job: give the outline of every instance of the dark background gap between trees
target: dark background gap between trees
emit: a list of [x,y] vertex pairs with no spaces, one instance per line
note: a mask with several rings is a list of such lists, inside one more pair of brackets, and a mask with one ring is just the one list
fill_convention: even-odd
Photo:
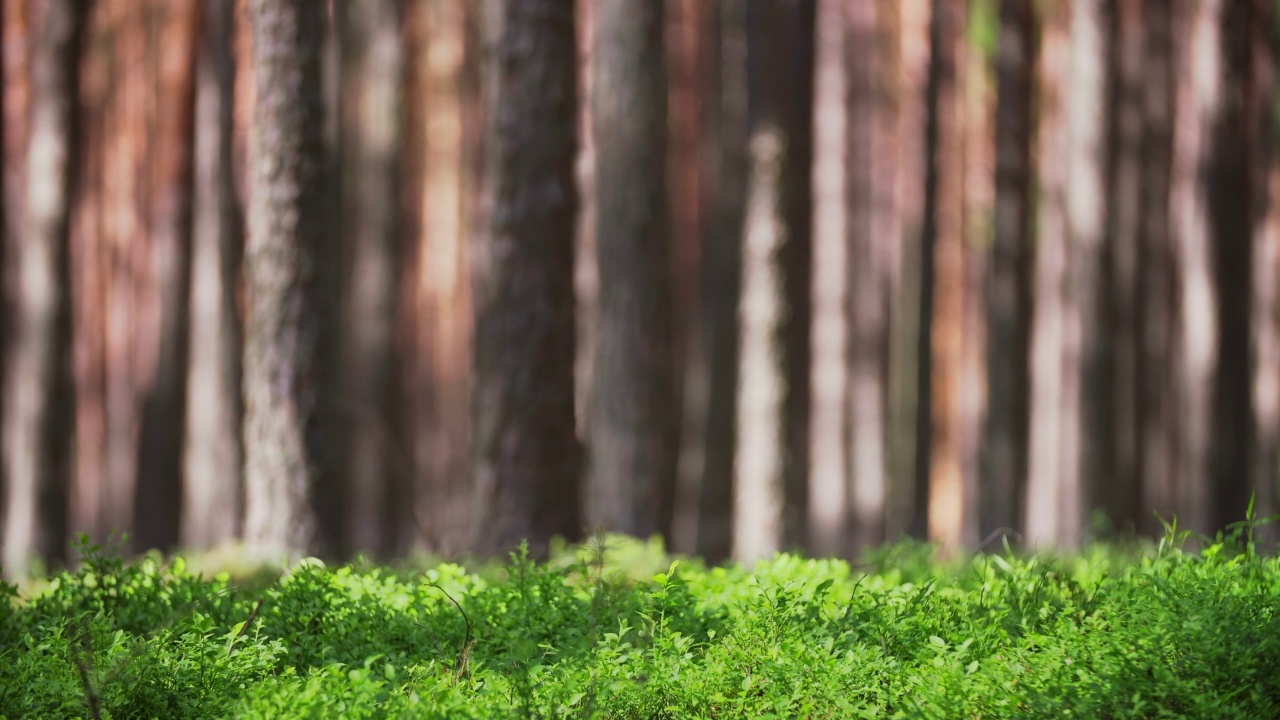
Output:
[[132,550],[214,547],[242,539],[253,556],[503,552],[527,536],[536,550],[598,528],[665,537],[672,550],[748,560],[787,548],[847,556],[907,534],[970,550],[1005,528],[1030,546],[1073,548],[1090,539],[1160,532],[1158,513],[1205,533],[1242,518],[1254,493],[1260,516],[1276,511],[1280,438],[1280,167],[1276,153],[1276,5],[1266,0],[484,0],[4,0],[3,10],[3,566],[14,577],[35,557],[65,561],[69,536],[129,531]]

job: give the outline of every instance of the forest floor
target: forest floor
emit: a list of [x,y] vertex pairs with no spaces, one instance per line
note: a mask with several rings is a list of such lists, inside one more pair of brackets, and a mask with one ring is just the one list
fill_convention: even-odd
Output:
[[81,566],[22,596],[10,585],[0,606],[0,718],[337,718],[1061,718],[1280,718],[1280,560],[1257,552],[1243,530],[1192,553],[1174,535],[1140,551],[1099,546],[1073,557],[987,554],[941,563],[928,545],[896,544],[871,554],[862,565],[784,555],[755,567],[705,568],[695,560],[670,560],[658,544],[611,537],[558,552],[549,563],[535,563],[517,552],[508,563],[469,570],[455,564],[390,568],[361,563],[333,569],[311,560],[259,581],[235,580],[226,572],[203,578],[181,559],[122,561],[117,553],[81,544]]

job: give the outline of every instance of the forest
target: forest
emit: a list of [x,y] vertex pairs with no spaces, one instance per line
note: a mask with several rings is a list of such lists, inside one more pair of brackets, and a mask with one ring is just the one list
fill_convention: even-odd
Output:
[[439,556],[502,557],[526,540],[534,558],[600,531],[663,539],[666,549],[718,562],[767,560],[782,551],[851,559],[907,537],[936,543],[946,555],[1001,546],[1076,551],[1095,541],[1163,536],[1169,527],[1212,536],[1242,519],[1280,512],[1280,148],[1277,142],[1276,4],[1265,0],[3,0],[3,14],[0,458],[0,564],[10,581],[68,563],[76,536],[100,543],[125,534],[129,553],[236,549],[255,559]]

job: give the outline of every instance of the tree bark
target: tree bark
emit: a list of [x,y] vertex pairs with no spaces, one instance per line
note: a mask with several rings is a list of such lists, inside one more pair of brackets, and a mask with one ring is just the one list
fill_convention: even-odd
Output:
[[593,386],[588,422],[588,523],[640,536],[670,533],[679,430],[676,406],[670,234],[666,175],[667,93],[663,37],[663,0],[643,0],[628,3],[606,2],[596,9],[593,106],[595,140],[596,252],[599,268],[599,306]]
[[808,211],[811,196],[808,172],[812,155],[811,129],[814,3],[803,0],[753,0],[748,3],[747,48],[749,139],[745,224],[743,228],[742,283],[734,497],[734,557],[748,563],[797,544],[801,515],[805,508],[808,407],[809,309],[811,242]]
[[490,68],[496,102],[488,140],[493,204],[485,246],[478,252],[474,403],[476,550],[489,554],[505,552],[525,538],[536,553],[544,553],[555,534],[573,540],[581,536],[580,485],[581,452],[575,436],[574,379],[573,231],[577,200],[573,169],[577,121],[576,113],[574,3],[561,0],[496,0],[491,13],[499,33]]
[[1033,5],[1027,0],[1000,0],[999,41],[996,62],[997,86],[994,237],[989,260],[986,298],[987,326],[987,404],[981,456],[984,501],[981,508],[980,534],[985,537],[1000,528],[1020,528],[1027,467],[1029,371],[1028,364],[1028,335],[1031,313],[1030,254],[1030,213],[1032,110],[1032,85],[1035,51],[1035,21]]
[[957,0],[934,0],[930,36],[931,53],[927,97],[926,157],[927,164],[922,252],[919,393],[919,413],[917,457],[917,530],[943,545],[944,551],[953,551],[960,547],[965,517],[960,417],[960,406],[965,280],[962,217],[961,115],[958,76],[965,33],[965,4]]
[[205,549],[234,540],[239,534],[243,508],[243,472],[241,372],[242,326],[237,302],[243,243],[243,211],[234,189],[233,164],[234,53],[234,0],[211,0],[205,4],[197,70],[194,163],[194,200],[192,234],[190,336],[190,363],[188,376],[181,522],[183,546]]
[[151,346],[145,352],[150,367],[145,385],[140,389],[139,428],[132,545],[137,550],[171,550],[178,540],[182,487],[182,452],[186,414],[191,270],[192,162],[197,44],[201,22],[201,8],[195,0],[167,3],[155,9],[159,34],[153,42],[150,67],[156,94],[150,137],[151,149],[148,265],[152,281],[138,300],[145,324],[139,328],[139,341]]
[[347,393],[338,410],[345,419],[351,488],[350,523],[352,548],[388,557],[406,546],[405,526],[412,519],[402,511],[414,507],[407,485],[406,468],[394,464],[401,442],[397,409],[399,362],[395,347],[395,328],[399,275],[395,266],[400,255],[400,219],[401,89],[404,77],[403,8],[400,0],[379,0],[343,4],[343,97],[342,101],[343,203],[344,313],[344,387]]
[[3,557],[4,573],[9,580],[25,576],[31,557],[38,555],[54,560],[65,559],[70,438],[70,340],[67,250],[70,200],[77,165],[75,131],[80,39],[85,17],[84,3],[73,0],[57,0],[46,3],[36,20],[31,60],[29,147],[27,159],[24,217],[25,239],[16,258],[18,283],[11,295],[16,319],[5,370],[3,429],[3,459],[7,488]]
[[321,57],[326,22],[324,6],[313,2],[253,0],[250,10],[255,46],[256,101],[251,138],[251,194],[245,266],[248,295],[244,363],[246,495],[245,540],[257,558],[277,560],[317,550],[318,524],[314,502],[323,471],[317,395],[321,322],[317,266],[326,242],[330,185],[326,176],[324,103]]

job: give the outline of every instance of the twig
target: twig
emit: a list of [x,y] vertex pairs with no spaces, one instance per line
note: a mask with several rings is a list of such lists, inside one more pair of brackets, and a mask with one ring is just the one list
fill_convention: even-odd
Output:
[[[82,687],[92,720],[101,720],[100,700],[91,682],[87,668],[79,652],[72,648],[72,658],[78,670],[82,683]],[[82,645],[86,644],[82,636],[79,641]],[[85,632],[82,627],[81,634]]]
[[237,633],[233,641],[237,640],[245,634],[256,619],[264,600],[260,598],[255,605],[248,618]]
[[464,620],[465,626],[465,641],[457,656],[456,662],[459,679],[466,672],[472,648],[474,644],[472,637],[472,627],[469,618],[460,604],[442,587],[437,583],[432,582],[428,585],[437,589],[458,609]]

